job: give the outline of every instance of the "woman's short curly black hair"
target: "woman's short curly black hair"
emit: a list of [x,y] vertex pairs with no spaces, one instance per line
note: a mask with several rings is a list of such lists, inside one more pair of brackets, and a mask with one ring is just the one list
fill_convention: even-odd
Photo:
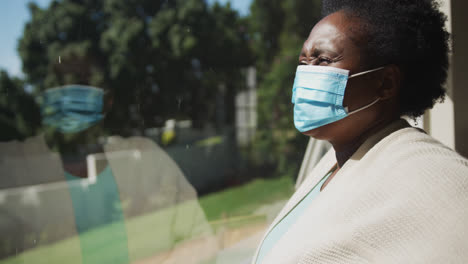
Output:
[[445,93],[444,85],[447,78],[449,43],[450,36],[445,27],[446,16],[439,10],[440,4],[433,0],[323,0],[323,17],[338,11],[343,11],[350,16],[357,17],[364,21],[363,27],[368,37],[365,49],[366,66],[373,67],[394,64],[400,68],[403,75],[400,93],[400,114],[412,117],[417,117],[423,114],[426,109],[432,108],[435,103],[444,99]]

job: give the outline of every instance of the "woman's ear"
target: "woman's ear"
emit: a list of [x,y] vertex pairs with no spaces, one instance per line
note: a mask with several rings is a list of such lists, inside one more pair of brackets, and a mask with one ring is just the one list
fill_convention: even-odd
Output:
[[393,64],[386,66],[385,67],[382,71],[383,76],[382,77],[382,82],[380,92],[380,96],[381,100],[386,100],[397,97],[398,94],[400,89],[401,81],[401,72],[399,67]]

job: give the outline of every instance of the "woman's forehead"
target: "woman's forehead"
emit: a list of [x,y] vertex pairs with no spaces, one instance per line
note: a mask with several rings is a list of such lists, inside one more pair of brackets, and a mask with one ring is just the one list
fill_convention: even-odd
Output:
[[346,12],[338,11],[340,12],[333,13],[324,18],[315,25],[304,45],[303,49],[307,50],[318,47],[326,47],[336,49],[343,49],[348,45],[356,46],[356,43],[361,43],[364,39],[366,34],[362,30],[362,20],[346,15]]

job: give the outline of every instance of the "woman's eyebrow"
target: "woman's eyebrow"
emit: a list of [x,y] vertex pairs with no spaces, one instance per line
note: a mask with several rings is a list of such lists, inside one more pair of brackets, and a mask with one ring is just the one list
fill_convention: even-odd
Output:
[[335,50],[327,48],[325,48],[319,47],[314,49],[313,54],[315,56],[322,54],[329,54],[331,56],[338,56],[341,54]]
[[329,56],[335,57],[340,56],[342,52],[338,51],[335,49],[324,46],[319,44],[317,45],[312,46],[310,49],[302,49],[300,55],[298,56],[303,57],[311,56],[316,57],[322,54],[326,54]]

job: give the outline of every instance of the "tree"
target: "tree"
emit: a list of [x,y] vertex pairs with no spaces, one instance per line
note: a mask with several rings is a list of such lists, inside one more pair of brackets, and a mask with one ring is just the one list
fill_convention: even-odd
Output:
[[253,50],[255,50],[259,78],[258,97],[258,106],[259,128],[255,142],[256,151],[253,156],[257,162],[271,164],[275,167],[275,175],[288,175],[293,177],[297,174],[307,143],[308,138],[299,133],[294,127],[291,99],[293,82],[297,65],[297,58],[304,42],[313,26],[320,18],[320,1],[302,0],[273,1],[255,0],[252,6],[252,15],[250,20]]
[[0,141],[18,140],[22,140],[35,134],[40,126],[40,118],[39,109],[32,95],[25,92],[24,89],[25,84],[20,78],[10,77],[6,71],[0,70],[0,130],[2,131]]
[[219,87],[224,83],[230,93],[239,86],[240,69],[251,62],[247,41],[247,33],[245,24],[229,6],[215,5],[209,8],[203,0],[171,0],[167,1],[141,0],[106,0],[102,1],[82,0],[53,0],[48,8],[42,9],[34,4],[30,4],[32,19],[26,26],[19,45],[19,51],[28,82],[34,86],[37,93],[51,87],[72,83],[96,86],[109,90],[113,95],[113,110],[108,117],[108,126],[116,133],[155,126],[161,126],[168,118],[186,118],[191,119],[200,126],[208,122],[213,122],[215,115],[214,99],[221,92]]

